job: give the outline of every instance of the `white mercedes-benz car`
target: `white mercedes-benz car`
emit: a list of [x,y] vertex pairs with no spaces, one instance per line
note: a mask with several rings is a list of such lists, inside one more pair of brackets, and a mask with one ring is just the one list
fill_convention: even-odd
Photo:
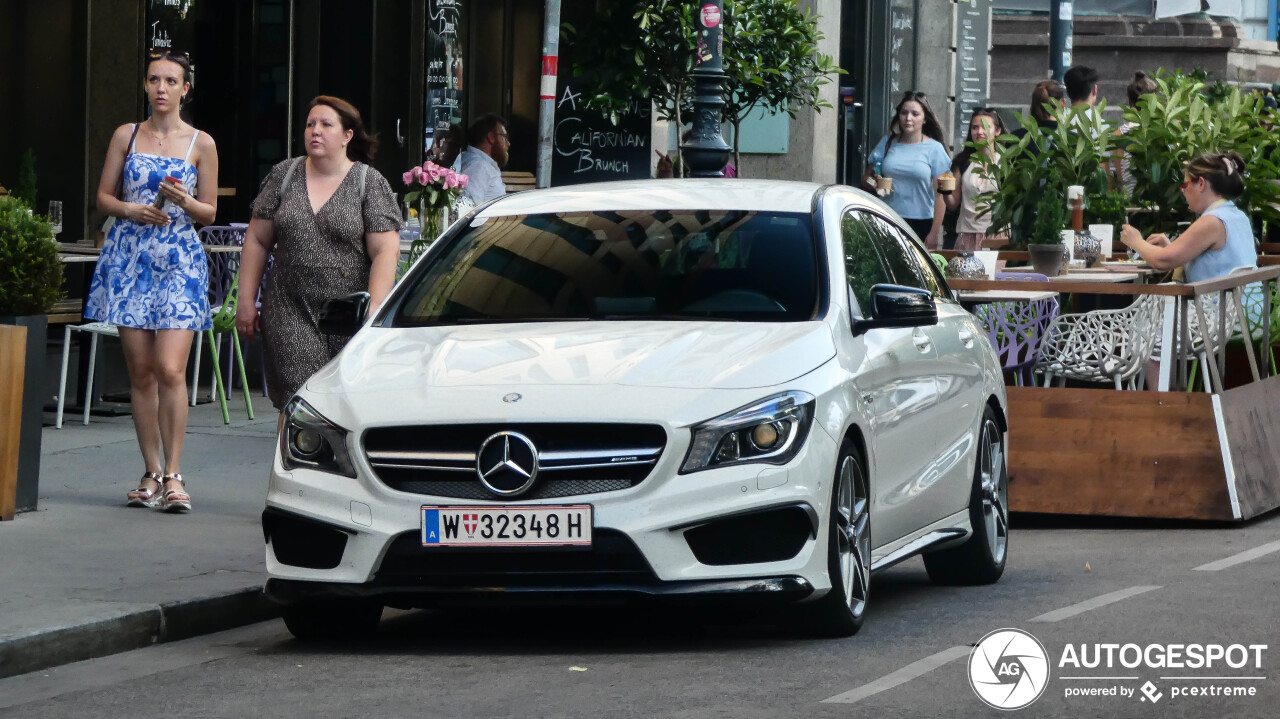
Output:
[[329,302],[321,327],[354,339],[288,403],[263,517],[269,594],[299,638],[351,634],[375,627],[385,606],[413,608],[501,601],[753,600],[776,604],[779,617],[815,634],[852,635],[865,620],[871,573],[920,553],[935,582],[989,584],[1002,576],[1007,550],[1006,398],[1001,368],[985,334],[956,300],[920,242],[890,209],[862,191],[840,186],[733,179],[623,182],[523,192],[490,202],[453,225],[399,283],[382,308],[366,318],[367,295]]

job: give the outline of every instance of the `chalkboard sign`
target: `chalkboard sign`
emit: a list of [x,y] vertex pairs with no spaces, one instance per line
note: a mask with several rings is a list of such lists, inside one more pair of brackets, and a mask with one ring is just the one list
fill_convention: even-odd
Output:
[[189,16],[196,0],[149,0],[146,11],[146,26],[145,31],[147,47],[154,50],[172,50],[191,53],[194,37],[193,18]]
[[551,180],[552,186],[631,179],[644,179],[650,177],[651,136],[650,121],[650,107],[648,103],[635,103],[629,111],[621,114],[617,126],[601,113],[587,107],[583,93],[566,67],[570,65],[561,58],[555,106]]
[[915,45],[916,40],[914,27],[915,7],[913,0],[893,0],[890,9],[889,70],[889,84],[890,100],[895,106],[905,91],[916,90]]
[[426,63],[425,137],[424,149],[429,150],[433,147],[435,132],[447,130],[451,124],[460,124],[462,120],[463,84],[463,48],[459,32],[464,0],[428,0],[428,37]]
[[961,148],[968,132],[968,124],[974,110],[987,104],[989,81],[989,52],[991,33],[991,0],[964,0],[958,4],[958,18],[956,59],[954,139],[957,150]]

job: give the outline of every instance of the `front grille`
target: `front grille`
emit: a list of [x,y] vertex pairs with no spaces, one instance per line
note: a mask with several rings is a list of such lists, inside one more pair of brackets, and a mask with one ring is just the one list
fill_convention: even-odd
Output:
[[369,429],[364,436],[364,453],[378,479],[392,489],[417,494],[471,500],[492,500],[500,498],[480,483],[476,469],[476,455],[483,441],[502,431],[515,432],[529,438],[537,448],[539,471],[534,483],[526,492],[510,498],[522,501],[586,495],[617,491],[634,487],[648,477],[665,447],[666,433],[659,425],[574,423],[570,424],[516,424],[426,425]]
[[590,550],[465,548],[461,547],[422,547],[420,532],[400,534],[391,544],[376,575],[375,581],[436,587],[517,586],[522,587],[553,586],[604,586],[622,584],[655,584],[658,580],[635,544],[623,532],[607,529],[596,529]]

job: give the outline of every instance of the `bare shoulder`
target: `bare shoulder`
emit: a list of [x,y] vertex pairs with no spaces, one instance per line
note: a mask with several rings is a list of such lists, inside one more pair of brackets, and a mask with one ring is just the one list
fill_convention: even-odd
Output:
[[132,136],[135,125],[134,123],[127,123],[119,126],[113,133],[110,143],[113,147],[119,144],[127,144]]

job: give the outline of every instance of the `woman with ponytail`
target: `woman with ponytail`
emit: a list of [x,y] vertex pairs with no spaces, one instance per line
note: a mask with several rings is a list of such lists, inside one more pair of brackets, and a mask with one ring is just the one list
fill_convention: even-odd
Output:
[[[239,285],[250,290],[238,305],[236,325],[249,338],[261,329],[266,353],[268,395],[276,408],[282,410],[300,386],[339,352],[350,338],[321,334],[318,324],[320,307],[329,298],[360,292],[369,292],[371,312],[380,306],[392,288],[399,254],[400,215],[397,200],[386,178],[370,167],[378,142],[365,131],[359,112],[349,103],[336,97],[318,96],[311,102],[303,136],[307,154],[278,163],[267,176],[252,207],[252,217],[244,242]],[[251,291],[259,285],[268,256],[274,249],[274,265],[263,297],[261,321]]]
[[1190,209],[1199,216],[1174,242],[1158,232],[1144,239],[1137,229],[1126,223],[1121,230],[1121,241],[1157,270],[1170,270],[1182,265],[1187,283],[1224,276],[1241,267],[1254,267],[1257,263],[1256,246],[1249,217],[1232,202],[1244,192],[1243,175],[1245,164],[1238,152],[1202,154],[1188,163],[1180,189]]

